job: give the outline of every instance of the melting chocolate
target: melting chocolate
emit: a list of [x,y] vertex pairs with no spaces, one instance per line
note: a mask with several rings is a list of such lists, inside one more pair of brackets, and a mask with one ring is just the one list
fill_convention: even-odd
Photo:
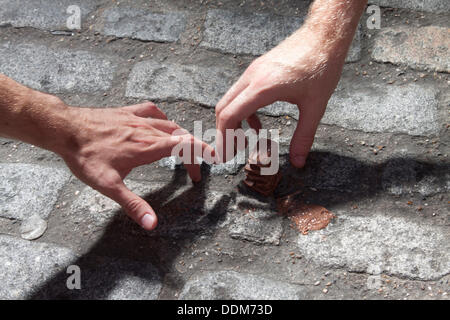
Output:
[[271,148],[273,141],[267,139],[267,151],[259,149],[259,141],[254,151],[250,154],[248,162],[244,169],[246,173],[246,178],[244,182],[248,187],[264,195],[264,196],[268,196],[272,194],[278,185],[278,184],[281,179],[281,173],[277,172],[276,174],[270,175],[261,175],[261,168],[267,167],[271,167]]
[[308,234],[308,231],[319,230],[327,227],[330,222],[335,216],[334,214],[323,207],[318,205],[307,205],[305,204],[300,206],[295,210],[290,213],[289,218],[293,224],[291,225],[303,234]]
[[279,213],[287,216],[290,220],[292,222],[291,227],[306,235],[310,231],[319,230],[325,228],[335,216],[332,212],[321,206],[313,204],[306,204],[302,203],[294,197],[299,191],[284,198],[278,199],[278,209]]

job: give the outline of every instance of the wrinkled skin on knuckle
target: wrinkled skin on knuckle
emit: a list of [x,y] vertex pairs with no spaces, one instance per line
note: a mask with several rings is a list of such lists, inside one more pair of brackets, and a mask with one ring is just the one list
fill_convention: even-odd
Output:
[[140,211],[139,209],[143,207],[144,204],[143,204],[141,199],[137,198],[133,198],[123,204],[123,206],[127,214]]

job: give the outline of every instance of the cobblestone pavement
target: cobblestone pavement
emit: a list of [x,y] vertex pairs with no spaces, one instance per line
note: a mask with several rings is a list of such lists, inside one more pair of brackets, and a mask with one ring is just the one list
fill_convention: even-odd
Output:
[[[303,235],[292,229],[289,220],[278,215],[274,208],[275,198],[262,198],[246,189],[241,182],[244,176],[241,165],[202,166],[204,181],[193,187],[182,168],[175,166],[169,159],[133,170],[126,183],[151,203],[161,219],[158,229],[146,233],[128,219],[116,204],[79,182],[54,154],[20,142],[0,138],[0,298],[192,299],[243,298],[307,299],[449,299],[450,263],[450,166],[449,157],[450,55],[450,2],[446,0],[372,0],[381,7],[381,30],[367,28],[369,14],[363,15],[339,85],[330,102],[305,169],[292,169],[285,154],[299,114],[294,106],[279,102],[260,111],[264,127],[280,130],[282,181],[275,194],[277,198],[300,189],[299,199],[327,207],[337,216],[326,229]],[[54,0],[22,1],[0,0],[0,72],[33,88],[56,94],[72,105],[105,107],[132,104],[147,99],[153,100],[174,120],[192,131],[194,119],[213,127],[215,123],[214,104],[256,56],[265,52],[303,23],[310,2],[289,0],[233,0],[109,1]],[[81,31],[71,31],[66,28],[67,6],[75,4],[81,8]],[[66,289],[67,266],[80,266],[82,290]],[[33,240],[45,229],[43,237]]]

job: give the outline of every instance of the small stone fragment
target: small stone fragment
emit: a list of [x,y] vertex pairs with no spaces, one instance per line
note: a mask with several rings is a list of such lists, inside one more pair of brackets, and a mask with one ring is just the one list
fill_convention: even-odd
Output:
[[37,239],[43,235],[47,229],[47,222],[40,217],[39,215],[35,214],[34,215],[24,220],[21,225],[20,229],[21,237],[26,240],[33,240]]

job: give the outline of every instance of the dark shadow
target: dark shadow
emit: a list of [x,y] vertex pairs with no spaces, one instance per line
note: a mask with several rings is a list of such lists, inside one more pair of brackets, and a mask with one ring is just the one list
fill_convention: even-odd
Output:
[[183,249],[191,245],[201,236],[210,234],[215,231],[215,226],[226,217],[226,212],[234,194],[222,195],[209,210],[206,204],[209,180],[209,166],[202,165],[202,181],[180,192],[180,187],[184,187],[188,184],[186,172],[178,166],[174,172],[171,181],[162,188],[144,197],[159,214],[159,224],[155,231],[147,232],[143,230],[121,212],[116,214],[114,218],[108,225],[101,239],[85,254],[70,264],[79,266],[82,274],[82,284],[87,285],[80,290],[68,290],[66,286],[67,279],[70,275],[64,270],[55,275],[26,298],[29,299],[105,299],[124,276],[133,276],[142,279],[150,285],[159,278],[163,278],[166,273],[172,271],[174,260]]
[[[312,152],[309,156],[307,164],[303,169],[298,169],[291,166],[287,155],[280,158],[280,170],[282,174],[282,179],[274,193],[273,198],[278,199],[290,194],[298,193],[294,196],[308,202],[330,207],[346,203],[352,203],[367,198],[373,198],[380,194],[387,194],[391,196],[401,196],[418,194],[424,199],[437,193],[447,192],[447,185],[450,173],[450,162],[427,162],[408,157],[393,158],[380,163],[367,163],[354,158],[327,152]],[[263,202],[266,198],[248,188],[241,182],[238,187],[240,193],[250,198],[255,198]]]
[[[71,264],[80,266],[83,276],[83,283],[90,285],[82,290],[67,290],[66,281],[69,275],[64,270],[54,276],[27,298],[32,299],[105,299],[124,276],[133,275],[152,283],[158,276],[162,278],[166,274],[174,270],[174,261],[184,249],[191,247],[202,235],[212,235],[219,223],[225,218],[230,202],[234,201],[236,194],[223,195],[213,204],[207,203],[210,180],[208,166],[202,165],[203,181],[187,189],[179,190],[188,183],[186,173],[179,168],[175,171],[170,182],[162,188],[146,196],[146,200],[152,204],[160,219],[157,231],[145,232],[123,214],[118,214],[114,220],[109,223],[102,237],[87,253]],[[239,184],[239,191],[245,199],[256,198],[264,204],[300,190],[297,196],[307,201],[327,207],[347,203],[351,204],[361,199],[375,197],[382,192],[393,196],[397,193],[412,193],[427,197],[427,193],[445,192],[450,166],[449,162],[431,163],[416,160],[412,158],[394,158],[381,163],[366,163],[356,159],[327,152],[312,152],[309,157],[307,166],[302,170],[291,167],[286,156],[281,158],[282,180],[273,197],[264,197]],[[245,201],[238,206],[239,210],[246,207]],[[151,269],[151,265],[157,266],[157,271]]]
[[349,203],[367,198],[374,198],[381,194],[385,194],[393,196],[418,195],[425,198],[436,193],[445,192],[450,170],[450,162],[433,163],[421,161],[408,157],[393,158],[377,163],[371,163],[363,162],[357,159],[328,152],[312,152],[309,158],[307,166],[302,170],[298,170],[289,165],[287,160],[282,167],[283,179],[276,191],[276,196],[281,197],[302,189],[308,201],[327,206],[333,206],[345,203]]

